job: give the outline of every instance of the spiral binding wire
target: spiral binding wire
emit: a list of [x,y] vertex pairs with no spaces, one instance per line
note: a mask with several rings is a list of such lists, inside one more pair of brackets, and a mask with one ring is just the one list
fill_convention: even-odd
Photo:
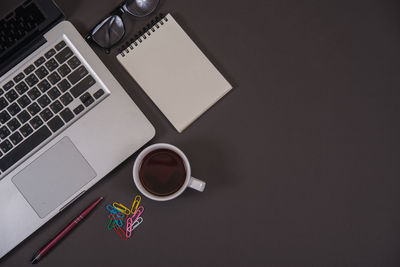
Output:
[[145,40],[146,40],[148,36],[151,36],[151,33],[156,31],[156,29],[160,28],[163,24],[169,20],[165,17],[165,15],[161,13],[157,16],[148,24],[141,30],[136,33],[133,38],[125,42],[125,44],[120,47],[119,52],[122,57],[124,57],[126,53],[127,54],[141,43]]

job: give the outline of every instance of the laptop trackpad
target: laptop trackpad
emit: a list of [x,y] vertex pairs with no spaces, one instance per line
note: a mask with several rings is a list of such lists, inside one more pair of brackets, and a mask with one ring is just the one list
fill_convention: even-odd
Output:
[[96,173],[93,169],[83,157],[68,137],[65,137],[12,178],[13,182],[41,219],[43,218],[69,198],[81,188],[95,177]]

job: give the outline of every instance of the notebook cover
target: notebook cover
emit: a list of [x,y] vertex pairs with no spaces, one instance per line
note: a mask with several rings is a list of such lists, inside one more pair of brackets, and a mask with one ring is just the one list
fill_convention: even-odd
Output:
[[181,132],[206,111],[231,89],[232,87],[200,50],[179,25],[170,14],[163,18],[123,52],[117,56],[118,60],[179,132]]

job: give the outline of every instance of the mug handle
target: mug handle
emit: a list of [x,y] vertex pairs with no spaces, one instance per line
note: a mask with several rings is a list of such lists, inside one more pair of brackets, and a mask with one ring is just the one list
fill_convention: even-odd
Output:
[[191,177],[188,185],[189,187],[198,191],[203,192],[206,185],[206,183],[205,182],[200,180],[193,177]]

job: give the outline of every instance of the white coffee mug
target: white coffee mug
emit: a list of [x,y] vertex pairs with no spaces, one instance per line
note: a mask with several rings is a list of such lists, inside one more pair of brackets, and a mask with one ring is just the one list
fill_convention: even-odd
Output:
[[[133,170],[133,179],[136,186],[141,193],[147,197],[154,200],[161,201],[165,201],[173,199],[177,197],[182,194],[184,190],[188,187],[192,188],[201,192],[203,192],[206,184],[205,182],[195,178],[191,176],[191,170],[189,162],[187,158],[183,152],[175,146],[169,144],[163,143],[157,143],[159,144],[154,144],[144,149],[137,157],[134,163]],[[161,196],[155,195],[145,189],[145,187],[143,186],[139,177],[139,171],[141,167],[143,159],[147,155],[151,152],[160,149],[165,149],[170,150],[176,153],[180,156],[183,161],[186,171],[186,177],[184,183],[179,190],[172,194],[165,196]]]

